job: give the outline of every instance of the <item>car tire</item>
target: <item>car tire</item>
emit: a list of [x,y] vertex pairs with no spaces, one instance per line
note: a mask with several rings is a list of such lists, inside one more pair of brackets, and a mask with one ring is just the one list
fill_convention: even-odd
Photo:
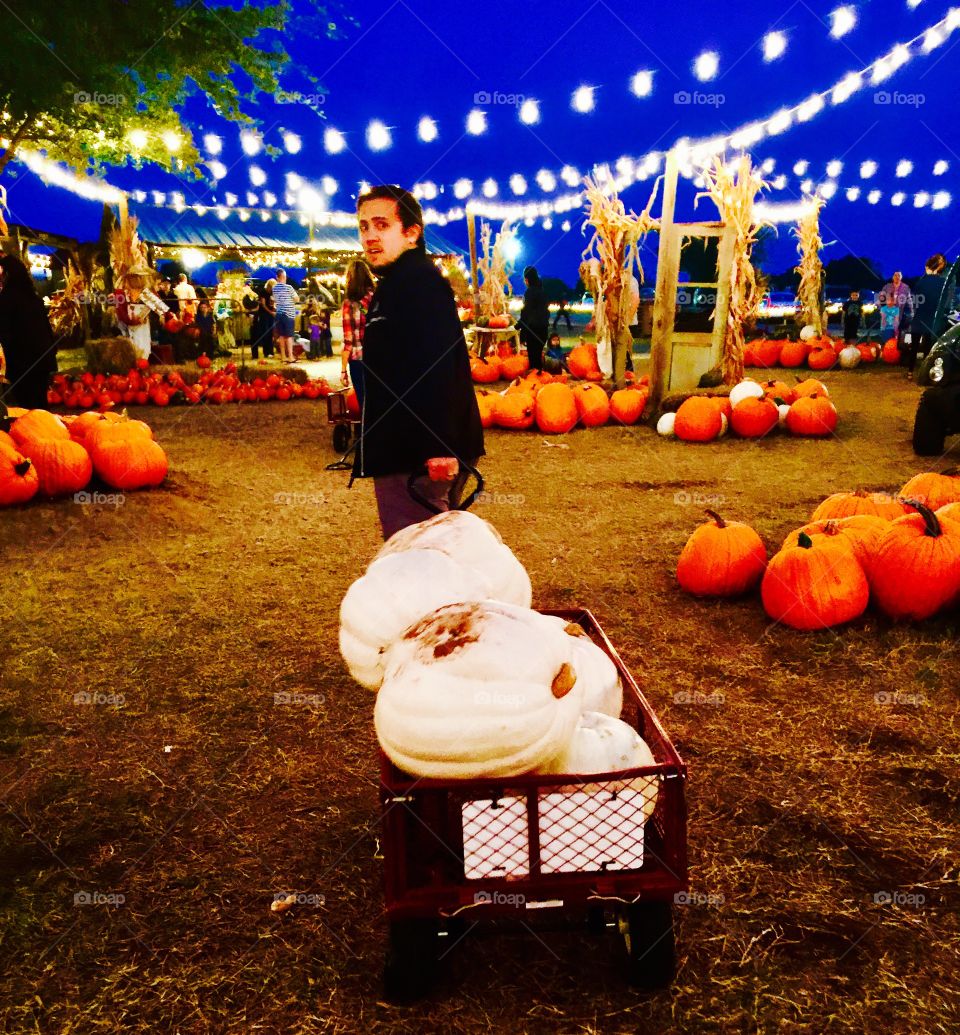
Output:
[[920,456],[933,456],[942,454],[944,448],[946,433],[946,427],[938,392],[929,389],[923,394],[918,405],[913,428],[913,451]]

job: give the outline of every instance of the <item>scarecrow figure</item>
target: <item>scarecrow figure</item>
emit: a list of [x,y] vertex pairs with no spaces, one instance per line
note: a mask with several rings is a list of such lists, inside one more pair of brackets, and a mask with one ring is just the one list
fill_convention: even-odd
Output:
[[144,263],[137,263],[126,272],[121,281],[121,288],[114,293],[113,300],[121,333],[130,339],[139,358],[148,359],[151,351],[150,311],[156,312],[161,318],[170,312],[169,308],[149,287],[156,274]]

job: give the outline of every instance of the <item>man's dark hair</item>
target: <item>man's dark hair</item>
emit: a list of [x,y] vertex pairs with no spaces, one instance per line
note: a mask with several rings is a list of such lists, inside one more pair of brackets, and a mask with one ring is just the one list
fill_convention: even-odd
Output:
[[925,265],[926,270],[936,274],[940,272],[946,267],[946,260],[944,255],[940,253],[936,253],[928,259]]
[[413,194],[396,184],[374,186],[357,198],[357,211],[364,204],[370,201],[384,199],[396,201],[397,210],[402,226],[405,230],[413,226],[418,226],[421,231],[417,247],[425,251],[423,212],[419,203]]
[[36,294],[31,275],[25,264],[17,257],[13,255],[1,255],[0,264],[4,278],[3,292],[7,295],[8,299],[17,296],[23,297]]
[[536,287],[540,286],[540,278],[537,269],[533,266],[528,266],[524,269],[523,274],[524,278],[530,286]]

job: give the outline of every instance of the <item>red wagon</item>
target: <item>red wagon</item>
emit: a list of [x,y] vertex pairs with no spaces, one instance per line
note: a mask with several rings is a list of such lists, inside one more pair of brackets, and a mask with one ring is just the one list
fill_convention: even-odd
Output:
[[[572,777],[536,775],[461,781],[416,779],[400,771],[381,753],[382,846],[389,934],[384,976],[386,995],[396,1001],[419,997],[429,991],[442,937],[464,921],[553,910],[583,916],[593,928],[605,926],[609,913],[624,937],[630,981],[644,987],[663,987],[672,980],[675,964],[672,905],[677,894],[688,889],[685,791],[686,767],[641,691],[591,612],[580,610],[545,611],[580,625],[616,664],[624,687],[623,718],[645,738],[657,764],[620,773]],[[643,802],[653,784],[657,790],[655,810],[644,823]]]
[[[335,451],[345,455],[351,445],[351,438],[355,436],[360,426],[361,420],[359,412],[351,410],[347,404],[347,396],[350,389],[343,389],[327,394],[327,423],[333,427],[332,442]],[[343,465],[349,467],[349,463]]]

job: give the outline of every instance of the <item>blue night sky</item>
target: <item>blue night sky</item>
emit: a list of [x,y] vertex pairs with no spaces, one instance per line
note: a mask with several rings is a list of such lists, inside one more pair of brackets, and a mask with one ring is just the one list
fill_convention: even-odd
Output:
[[[283,84],[289,93],[323,94],[314,106],[263,99],[250,109],[268,142],[281,147],[283,129],[299,133],[304,145],[299,155],[245,157],[239,145],[238,126],[227,124],[196,99],[185,111],[198,136],[212,131],[222,136],[226,179],[181,183],[156,167],[108,169],[109,181],[127,189],[183,190],[188,203],[216,204],[230,190],[244,202],[247,191],[271,190],[283,202],[285,173],[292,170],[317,187],[325,174],[338,181],[330,208],[351,210],[359,181],[432,182],[445,188],[433,204],[442,210],[457,205],[451,186],[460,176],[472,179],[476,192],[488,176],[498,181],[498,202],[515,200],[507,179],[520,172],[528,182],[527,200],[548,197],[534,182],[538,169],[573,165],[583,174],[595,164],[666,148],[680,137],[712,137],[798,103],[911,39],[945,16],[951,5],[937,0],[874,0],[854,4],[859,24],[840,40],[829,37],[832,3],[816,0],[776,5],[748,0],[729,5],[694,0],[681,5],[639,5],[618,0],[525,5],[492,0],[483,5],[458,5],[445,0],[401,0],[388,5],[363,1],[349,5],[357,24],[337,39],[285,39],[289,53],[319,77],[323,87],[314,87],[293,69]],[[955,71],[960,47],[960,29],[927,57],[920,54],[878,86],[868,84],[847,102],[750,149],[756,161],[776,160],[768,179],[786,175],[786,189],[771,192],[770,200],[796,200],[803,177],[793,174],[794,162],[806,158],[814,183],[825,181],[828,161],[842,160],[837,192],[821,218],[826,260],[851,251],[914,274],[931,251],[944,251],[952,260],[960,248],[960,138]],[[101,207],[44,184],[16,163],[8,186],[12,220],[88,238],[96,237]],[[529,263],[572,284],[585,239],[580,211],[553,218],[553,229],[520,226],[521,265]],[[474,103],[481,92],[537,99],[540,105],[540,124],[528,127],[519,121],[516,103]],[[777,273],[793,263],[796,246],[785,225],[767,253],[767,269]],[[364,127],[375,117],[392,129],[393,147],[374,153],[365,144]],[[690,66],[707,49],[719,54],[720,72],[712,82],[698,82]],[[773,63],[764,63],[761,40],[772,29],[787,33],[787,51]],[[595,111],[582,115],[570,109],[570,93],[583,83],[596,87]],[[914,207],[914,194],[948,191],[954,200],[942,210]],[[474,106],[486,110],[489,128],[482,137],[465,134],[465,117]],[[344,132],[348,147],[337,156],[325,153],[322,132],[329,125]],[[631,94],[630,79],[640,69],[653,71],[653,93],[642,99]],[[652,180],[632,185],[621,196],[637,212],[646,204]],[[436,119],[440,135],[429,145],[416,139],[417,121],[426,114]],[[693,186],[682,181],[678,218],[692,218]],[[439,229],[448,239],[466,247],[463,221]],[[263,188],[250,184],[248,165],[257,163],[268,175]],[[894,169],[901,158],[913,161],[913,172],[898,179]],[[862,180],[859,167],[867,159],[878,163],[874,177]],[[649,251],[643,260],[648,280],[654,275],[655,257]],[[890,197],[897,190],[907,193],[902,207],[891,206]],[[702,201],[697,215],[715,219],[713,207]],[[932,175],[937,161],[950,163],[945,175]],[[883,192],[878,205],[866,203],[872,189]],[[862,189],[858,201],[844,197],[849,187]],[[559,227],[566,217],[573,225],[565,234]]]

